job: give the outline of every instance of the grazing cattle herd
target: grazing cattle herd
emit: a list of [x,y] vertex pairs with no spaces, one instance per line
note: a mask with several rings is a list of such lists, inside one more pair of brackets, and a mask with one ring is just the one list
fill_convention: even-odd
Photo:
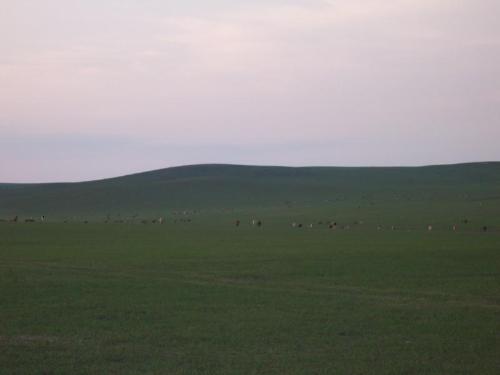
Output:
[[[337,221],[321,221],[304,223],[293,221],[290,226],[295,229],[300,229],[306,227],[310,229],[325,226],[332,231],[341,230],[349,231],[352,227],[362,226],[365,222],[360,220],[350,223],[339,224]],[[121,219],[111,220],[111,216],[107,215],[103,223],[128,223],[157,224],[162,225],[169,222],[163,215],[157,218],[137,220],[138,215],[134,215],[128,220]],[[42,223],[47,222],[47,218],[44,214],[37,219],[31,216],[22,220],[16,215],[10,219],[0,219],[0,222],[17,223],[21,222],[28,223]],[[490,227],[486,225],[482,225],[478,227],[469,224],[471,223],[469,219],[462,219],[463,228],[467,228],[467,231],[480,231],[484,232],[493,231],[500,231],[500,228]],[[179,223],[192,223],[193,219],[187,215],[197,212],[195,211],[181,211],[179,212],[173,211],[173,216],[180,215],[180,218],[175,217],[170,220],[170,223],[176,224]],[[249,221],[250,227],[263,228],[263,221],[260,219],[253,218]],[[388,229],[392,231],[398,230],[397,225],[384,226],[380,224],[375,226],[377,231]],[[70,220],[66,219],[61,222],[66,223],[68,222],[89,224],[89,220],[84,220],[74,217]],[[447,229],[454,232],[459,231],[459,227],[456,223],[450,226],[442,229]],[[243,221],[239,219],[232,221],[237,228],[243,225]],[[426,228],[428,232],[433,232],[434,226],[430,223]],[[412,228],[406,228],[406,230],[415,229],[419,229],[414,227]],[[402,226],[400,229],[404,229]]]

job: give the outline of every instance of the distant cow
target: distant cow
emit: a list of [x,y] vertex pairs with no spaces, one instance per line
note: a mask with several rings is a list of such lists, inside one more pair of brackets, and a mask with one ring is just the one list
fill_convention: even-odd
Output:
[[237,228],[238,227],[240,226],[240,220],[236,220],[235,224]]

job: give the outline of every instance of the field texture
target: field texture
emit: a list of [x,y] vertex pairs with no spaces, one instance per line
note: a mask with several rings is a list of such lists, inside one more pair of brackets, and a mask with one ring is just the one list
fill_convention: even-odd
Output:
[[[420,168],[268,168],[225,166],[199,166],[164,170],[106,181],[58,185],[0,185],[0,374],[416,374],[499,374],[500,365],[500,163]],[[163,224],[151,223],[161,217]]]
[[500,234],[495,232],[435,230],[375,230],[361,228],[332,231],[323,226],[300,230],[284,226],[255,228],[246,223],[237,229],[232,223],[143,225],[137,224],[4,224],[0,228],[0,374],[365,374],[497,374],[499,369],[500,295]]

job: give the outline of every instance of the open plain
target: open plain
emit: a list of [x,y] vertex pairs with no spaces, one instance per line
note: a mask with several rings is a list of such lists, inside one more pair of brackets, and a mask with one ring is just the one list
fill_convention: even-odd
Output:
[[[2,212],[5,221],[0,223],[0,374],[434,374],[498,374],[500,341],[500,209],[498,164],[454,167],[470,170],[463,177],[469,184],[448,183],[442,170],[428,186],[394,185],[391,190],[379,188],[378,179],[352,171],[354,177],[341,179],[345,185],[332,183],[330,198],[324,185],[311,185],[315,177],[281,190],[282,177],[258,176],[256,190],[239,190],[228,196],[238,181],[246,187],[243,176],[229,184],[214,177],[189,177],[192,191],[178,191],[179,208],[165,194],[163,207],[160,193],[152,195],[157,208],[136,212],[140,204],[131,198],[129,207],[100,207],[93,188],[88,195],[96,202],[94,208],[77,200],[71,194],[79,196],[86,185],[76,184],[64,193],[51,195],[51,186],[25,186],[30,195],[13,197],[14,186],[3,187],[2,196],[12,202],[27,202],[47,194],[34,210],[19,204],[18,222],[12,222],[14,211]],[[156,182],[168,190],[186,181],[176,176],[171,182]],[[195,179],[207,194],[202,203]],[[407,171],[419,181],[419,169]],[[151,222],[164,214],[163,224]],[[44,222],[39,219],[42,209],[48,217]],[[188,207],[190,193],[197,203]],[[42,206],[51,204],[55,207],[51,213]],[[26,217],[34,217],[36,222],[24,222]],[[207,183],[219,186],[207,191]],[[271,196],[261,195],[266,188]],[[251,225],[257,219],[262,225]]]

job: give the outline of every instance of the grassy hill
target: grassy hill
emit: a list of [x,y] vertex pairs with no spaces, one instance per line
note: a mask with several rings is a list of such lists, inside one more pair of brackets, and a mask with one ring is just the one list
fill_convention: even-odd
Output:
[[52,218],[75,217],[87,217],[94,218],[106,215],[140,216],[168,214],[171,210],[194,210],[275,209],[322,208],[336,204],[339,208],[346,205],[367,207],[377,204],[407,206],[417,202],[443,206],[443,202],[466,202],[485,201],[492,202],[495,211],[500,201],[500,162],[491,162],[421,167],[304,167],[300,168],[227,165],[196,165],[170,168],[103,180],[77,183],[33,184],[0,184],[0,217],[5,219],[14,215],[27,216],[45,215]]
[[[500,162],[415,168],[296,168],[213,165],[179,167],[100,181],[69,184],[0,185],[0,218],[7,219],[19,214],[21,223],[0,222],[0,374],[312,374],[482,374],[498,374],[500,287]],[[44,214],[53,222],[24,223],[26,217]],[[166,217],[163,225],[150,224],[159,215]],[[340,225],[334,231],[326,223],[334,220]],[[250,224],[254,217],[262,221],[260,228]],[[300,228],[291,226],[292,222],[305,224]]]

